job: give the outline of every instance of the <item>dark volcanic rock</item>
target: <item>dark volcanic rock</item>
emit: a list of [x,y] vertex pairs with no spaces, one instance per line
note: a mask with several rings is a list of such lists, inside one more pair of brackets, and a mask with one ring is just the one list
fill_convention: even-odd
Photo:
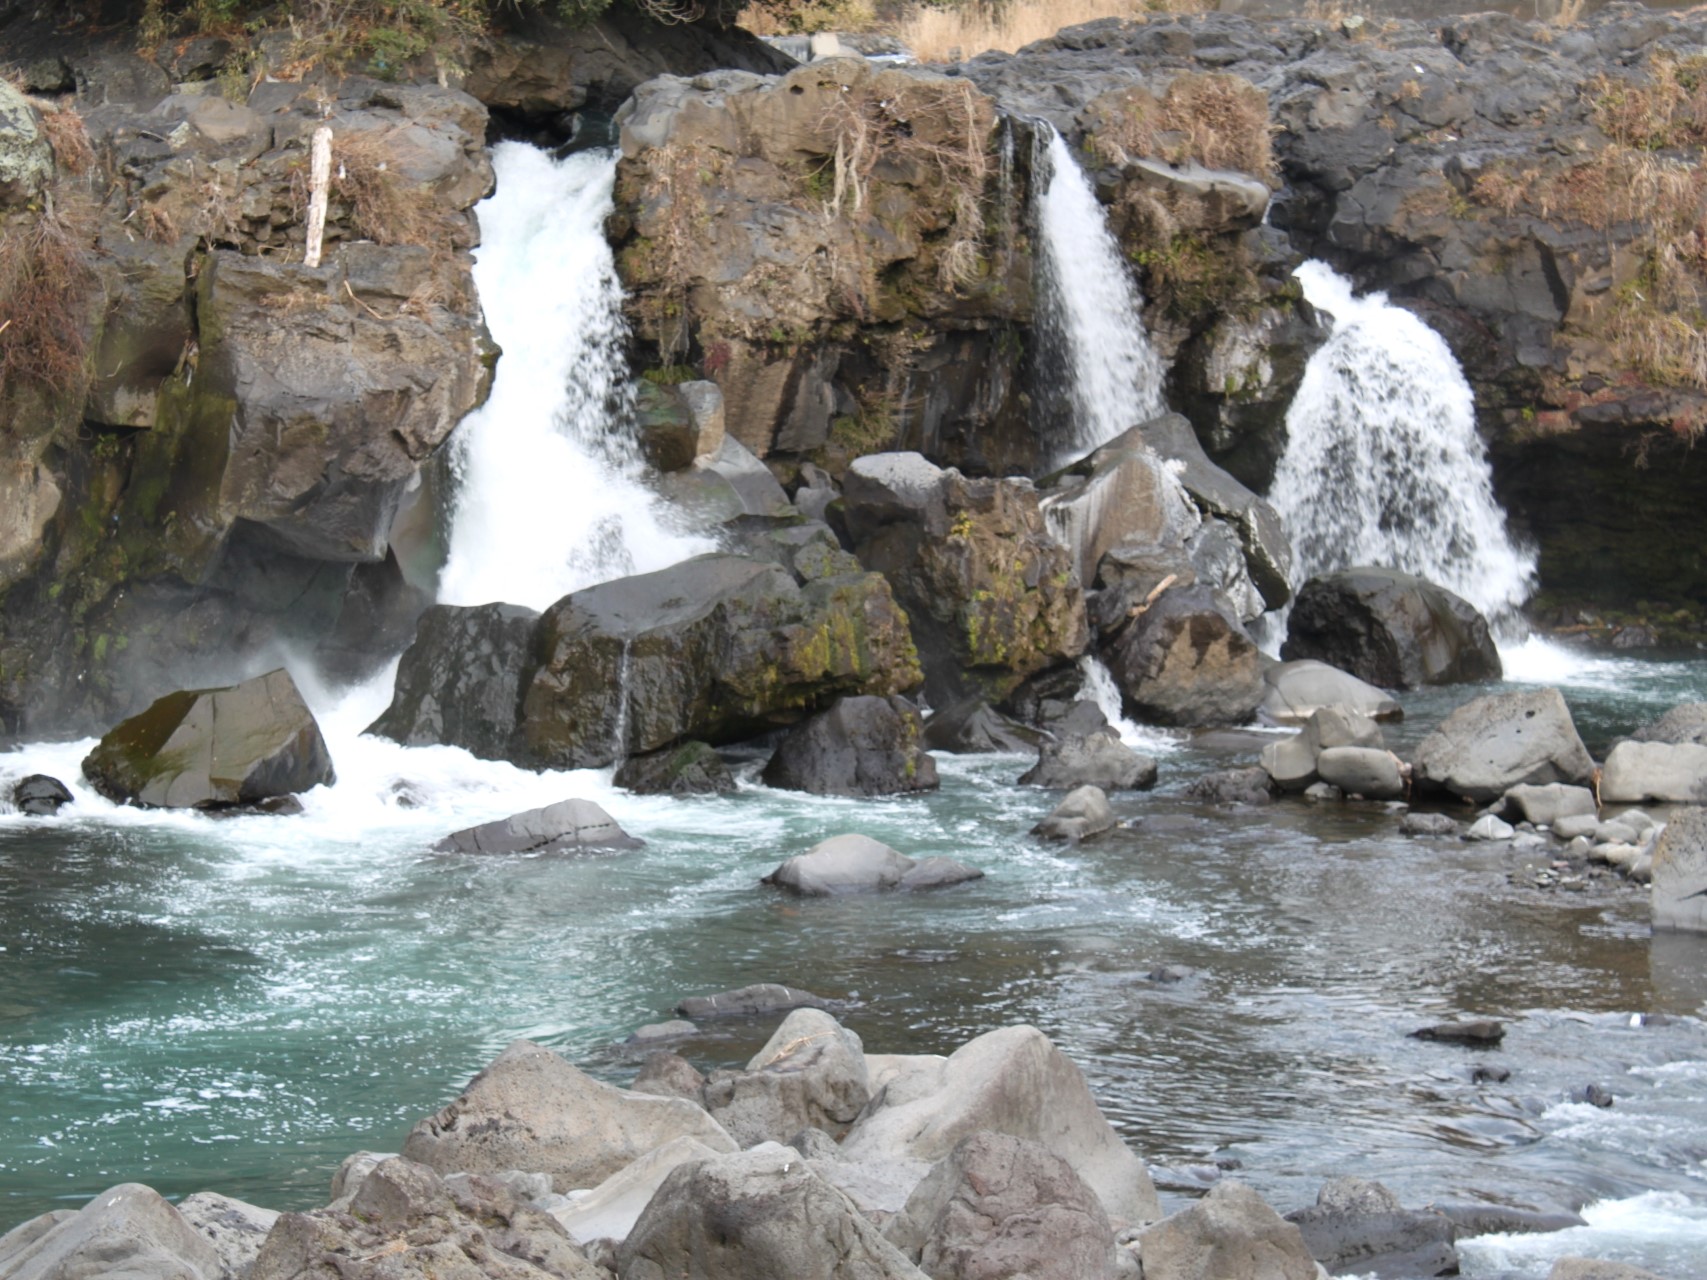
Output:
[[1018,779],[1019,784],[1059,789],[1093,785],[1105,790],[1146,790],[1154,786],[1158,775],[1156,761],[1125,746],[1096,703],[1080,700],[1066,716],[1053,722],[1054,737],[1038,746],[1038,763]]
[[62,806],[72,801],[72,795],[62,782],[48,775],[32,774],[21,779],[15,785],[12,792],[13,803],[20,812],[35,816],[54,816]]
[[736,789],[735,781],[726,764],[712,747],[702,742],[690,741],[658,752],[626,758],[616,771],[613,780],[615,785],[639,794],[669,794],[679,796],[733,793]]
[[513,759],[522,682],[530,661],[532,635],[539,614],[521,606],[498,603],[472,607],[433,606],[420,617],[414,639],[400,660],[392,703],[367,731],[410,746],[438,744],[460,746],[482,759]]
[[1166,589],[1126,624],[1109,646],[1106,654],[1130,713],[1142,722],[1197,727],[1246,723],[1266,696],[1262,655],[1224,600],[1206,586]]
[[642,848],[644,842],[628,835],[599,805],[587,800],[571,799],[450,834],[434,846],[435,851],[471,854],[508,854],[528,852],[569,852]]
[[1258,806],[1273,802],[1275,788],[1273,780],[1264,768],[1256,766],[1248,768],[1221,770],[1200,776],[1187,785],[1184,793],[1193,799],[1208,803],[1222,805],[1236,804]]
[[550,768],[596,767],[693,736],[716,744],[785,725],[844,694],[895,694],[917,685],[920,676],[906,621],[883,578],[871,573],[846,573],[801,583],[775,563],[714,553],[653,573],[615,580],[566,596],[542,616],[534,636],[538,667],[524,685],[521,734],[530,761]]
[[1040,733],[1003,715],[981,699],[973,698],[934,713],[925,724],[924,744],[927,748],[957,754],[998,753],[1028,753],[1036,749],[1041,739]]
[[1485,619],[1467,602],[1443,588],[1393,569],[1355,568],[1315,577],[1302,588],[1288,623],[1288,636],[1281,653],[1285,659],[1318,659],[1383,688],[1403,688],[1500,678],[1502,667]]
[[234,687],[176,692],[157,700],[146,711],[112,728],[83,762],[83,771],[97,791],[111,800],[150,807],[213,808],[250,804],[334,782],[333,764],[319,728],[288,673],[282,668]]
[[1477,1047],[1491,1047],[1500,1043],[1504,1036],[1504,1026],[1496,1020],[1473,1020],[1441,1023],[1424,1027],[1410,1033],[1412,1037],[1423,1040],[1462,1044]]
[[1353,1272],[1381,1277],[1404,1277],[1454,1275],[1458,1273],[1454,1223],[1436,1213],[1407,1211],[1385,1186],[1355,1178],[1339,1178],[1323,1186],[1315,1205],[1286,1214],[1287,1220],[1298,1226],[1312,1255],[1332,1273]]
[[900,696],[841,698],[830,708],[786,732],[761,777],[770,786],[824,795],[871,796],[936,790],[938,783],[936,764],[921,747],[922,727],[919,712]]

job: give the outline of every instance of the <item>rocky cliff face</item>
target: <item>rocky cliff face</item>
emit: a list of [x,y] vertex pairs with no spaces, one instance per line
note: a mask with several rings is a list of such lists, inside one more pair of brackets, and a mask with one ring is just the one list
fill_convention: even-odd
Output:
[[[433,557],[412,543],[431,536],[434,468],[453,427],[484,398],[494,358],[470,277],[474,203],[491,189],[489,100],[505,127],[562,139],[579,113],[608,113],[646,76],[742,62],[768,69],[788,62],[741,34],[686,28],[658,34],[629,13],[568,33],[543,22],[481,43],[455,77],[427,65],[382,80],[301,61],[288,33],[263,34],[242,48],[219,36],[180,41],[139,57],[126,26],[58,27],[20,6],[4,6],[0,21],[17,88],[0,81],[0,282],[10,323],[0,329],[0,739],[92,731],[172,687],[241,678],[291,650],[348,673],[403,645],[426,596],[404,567]],[[311,134],[332,128],[333,173],[322,265],[303,266]]]
[[[1693,455],[1707,388],[1694,321],[1702,297],[1700,144],[1705,139],[1700,17],[1616,3],[1571,27],[1490,14],[1417,21],[1373,17],[1337,23],[1210,14],[1138,23],[1104,22],[1066,32],[1015,55],[985,55],[960,70],[1010,110],[1040,113],[1094,146],[1111,94],[1157,93],[1181,75],[1230,74],[1264,91],[1275,124],[1276,200],[1268,218],[1298,252],[1318,257],[1418,312],[1448,339],[1473,384],[1502,499],[1540,544],[1542,585],[1553,592],[1620,602],[1695,599],[1703,585],[1697,557],[1674,544],[1675,518],[1707,497],[1707,471]],[[1259,489],[1278,449],[1278,416],[1242,413],[1241,369],[1291,367],[1309,350],[1301,316],[1233,308],[1185,343],[1174,371],[1176,402],[1188,407],[1210,453]],[[1220,405],[1204,399],[1207,370],[1220,373],[1230,394]],[[1131,243],[1140,261],[1157,246]]]

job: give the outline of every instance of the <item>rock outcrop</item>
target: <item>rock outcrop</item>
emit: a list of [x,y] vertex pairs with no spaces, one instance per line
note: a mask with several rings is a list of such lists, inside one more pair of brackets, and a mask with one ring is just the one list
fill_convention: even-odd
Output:
[[318,726],[287,671],[282,668],[230,688],[181,691],[159,699],[145,711],[111,729],[83,761],[83,771],[96,790],[113,801],[153,807],[215,809],[257,804],[335,781],[331,758]]
[[445,744],[459,746],[484,759],[508,759],[516,752],[515,736],[522,677],[530,661],[533,631],[539,614],[520,606],[499,603],[472,607],[432,606],[420,617],[413,640],[400,659],[391,705],[367,730],[409,746]]
[[1439,586],[1393,569],[1358,568],[1321,575],[1303,586],[1289,619],[1283,658],[1319,660],[1377,686],[1398,689],[1499,678],[1503,670],[1486,621],[1468,602]]

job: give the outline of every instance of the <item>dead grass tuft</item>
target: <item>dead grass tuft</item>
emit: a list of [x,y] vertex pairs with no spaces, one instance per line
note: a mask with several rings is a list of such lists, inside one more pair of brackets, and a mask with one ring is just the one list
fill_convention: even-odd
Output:
[[1277,180],[1267,99],[1263,91],[1242,78],[1222,73],[1184,73],[1172,79],[1160,100],[1140,85],[1129,88],[1103,104],[1102,118],[1092,123],[1090,146],[1104,163],[1121,164],[1132,158],[1155,157],[1177,164],[1192,161],[1209,168],[1238,170],[1258,177],[1274,186]]
[[63,185],[45,194],[42,208],[16,215],[0,233],[0,388],[29,383],[56,397],[73,397],[86,385],[89,330],[88,302],[98,282],[92,259],[96,209],[87,194],[73,186]]
[[394,171],[396,156],[385,132],[380,131],[334,134],[331,194],[347,206],[349,226],[356,235],[382,245],[413,245],[433,247],[443,242],[445,229],[428,190],[411,183]]
[[94,167],[96,158],[83,117],[73,107],[30,96],[29,100],[39,113],[42,131],[51,146],[57,166],[61,171],[75,175],[84,174]]
[[1643,83],[1599,74],[1584,86],[1596,125],[1617,144],[1637,150],[1654,151],[1707,144],[1707,54],[1680,59],[1668,54],[1657,54],[1647,61],[1648,80]]

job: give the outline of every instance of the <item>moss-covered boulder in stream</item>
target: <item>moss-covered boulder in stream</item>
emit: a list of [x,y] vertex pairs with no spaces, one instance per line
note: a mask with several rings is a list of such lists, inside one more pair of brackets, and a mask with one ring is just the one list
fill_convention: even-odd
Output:
[[287,671],[279,669],[232,687],[174,692],[155,701],[148,709],[112,728],[82,763],[83,772],[97,791],[113,801],[151,807],[216,809],[255,804],[335,781],[331,757],[318,726]]
[[567,596],[542,615],[533,641],[537,667],[524,684],[520,724],[521,751],[529,764],[559,768],[599,767],[628,754],[651,751],[689,737],[719,744],[785,725],[845,694],[894,694],[917,686],[922,677],[907,620],[884,579],[875,573],[843,572],[800,580],[773,562],[713,553],[658,572],[608,582]]

